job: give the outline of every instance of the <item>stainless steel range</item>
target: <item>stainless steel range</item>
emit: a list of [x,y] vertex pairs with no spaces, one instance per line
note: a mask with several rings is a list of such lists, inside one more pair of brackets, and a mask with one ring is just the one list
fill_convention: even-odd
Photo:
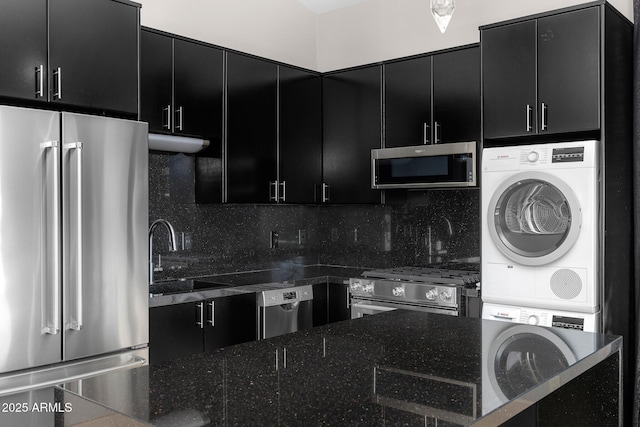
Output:
[[348,279],[351,296],[351,317],[356,318],[379,313],[396,309],[406,309],[458,316],[480,317],[479,297],[480,279],[479,271],[456,270],[448,269],[417,267],[394,268],[365,271],[361,277]]

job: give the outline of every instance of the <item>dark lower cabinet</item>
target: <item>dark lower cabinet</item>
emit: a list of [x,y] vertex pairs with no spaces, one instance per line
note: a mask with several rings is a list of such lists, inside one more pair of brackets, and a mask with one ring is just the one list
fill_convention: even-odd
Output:
[[150,362],[155,363],[206,351],[212,351],[232,345],[255,340],[257,331],[256,320],[256,300],[255,293],[241,294],[187,303],[155,307],[150,308]]
[[350,295],[349,290],[349,285],[347,284],[335,282],[328,282],[328,323],[351,319]]
[[257,340],[257,325],[256,295],[252,293],[217,298],[205,301],[204,347],[204,351],[213,351],[228,346]]
[[150,308],[149,315],[150,363],[154,364],[160,362],[201,352],[203,351],[203,333],[198,321],[198,310],[195,303],[184,303]]
[[313,291],[314,295],[313,304],[313,326],[315,327],[352,318],[351,316],[349,285],[341,282],[327,282],[313,285]]
[[342,204],[351,203],[380,203],[381,197],[380,190],[371,190],[371,149],[381,148],[381,65],[377,65],[323,75],[323,187],[320,192],[323,202]]

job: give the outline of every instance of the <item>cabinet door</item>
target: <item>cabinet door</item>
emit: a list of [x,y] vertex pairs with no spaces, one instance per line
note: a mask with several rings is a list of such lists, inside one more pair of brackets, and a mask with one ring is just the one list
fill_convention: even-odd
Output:
[[[224,350],[226,355],[225,388],[226,397],[225,424],[235,426],[250,426],[275,425],[274,420],[278,419],[279,406],[278,383],[278,370],[282,363],[282,352],[274,343],[273,339],[269,339],[232,347]],[[260,410],[247,410],[247,402],[251,402],[252,407]]]
[[212,299],[205,302],[206,315],[205,313],[206,324],[205,326],[204,345],[205,351],[213,351],[217,349],[233,345],[256,340],[257,338],[257,318],[256,297],[255,293],[250,293]]
[[[49,28],[50,82],[51,100],[56,103],[77,105],[94,109],[125,112],[137,115],[138,109],[138,48],[139,18],[138,7],[114,1],[96,0],[57,0],[49,2]],[[53,74],[60,67],[60,74]]]
[[371,189],[371,150],[381,147],[381,66],[373,66],[325,75],[323,82],[323,180],[329,187],[329,203],[380,203],[380,191]]
[[149,123],[149,132],[167,132],[171,131],[170,121],[172,120],[172,62],[173,38],[152,32],[141,30],[140,65],[141,85],[140,119]]
[[600,125],[600,32],[599,7],[595,7],[538,19],[538,104],[540,122],[539,131],[555,133],[599,129]]
[[227,72],[227,202],[269,203],[270,183],[277,180],[276,147],[277,100],[277,64],[255,58],[228,52]]
[[47,101],[47,0],[41,0],[26,1],[23,0],[5,0],[2,5],[2,11],[0,15],[0,52],[2,52],[2,61],[0,61],[0,96],[33,100]]
[[329,323],[350,319],[351,315],[350,300],[349,285],[341,283],[328,283],[329,301],[328,303],[329,309],[328,319]]
[[481,34],[482,53],[484,127],[484,138],[510,137],[535,133],[536,112],[536,21],[527,21],[483,30]]
[[149,311],[150,337],[150,362],[155,363],[201,352],[203,351],[203,329],[199,324],[203,307],[198,303],[187,303],[156,307],[151,307]]
[[433,78],[434,82],[433,105],[434,129],[433,140],[437,143],[448,143],[470,141],[479,141],[481,133],[480,56],[480,51],[479,47],[451,51],[433,56]]
[[174,112],[174,132],[179,133],[213,138],[217,140],[221,138],[222,132],[223,76],[223,52],[218,49],[182,40],[174,39],[174,95],[175,99]]
[[322,182],[322,107],[321,100],[322,92],[321,79],[319,75],[287,67],[279,66],[279,177],[280,185],[279,192],[280,202],[297,203],[315,203],[315,187]]
[[313,327],[324,325],[328,323],[328,283],[318,283],[313,285]]
[[418,58],[384,64],[385,104],[385,147],[394,147],[427,144],[431,144],[431,70],[432,56]]

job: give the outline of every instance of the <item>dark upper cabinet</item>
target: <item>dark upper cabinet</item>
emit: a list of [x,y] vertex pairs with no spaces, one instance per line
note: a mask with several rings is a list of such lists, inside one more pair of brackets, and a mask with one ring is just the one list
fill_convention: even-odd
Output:
[[274,63],[243,55],[229,52],[227,56],[227,201],[234,203],[266,203],[270,201],[270,194],[274,195],[272,183],[277,182],[277,156],[276,152],[277,124],[277,82],[278,66]]
[[512,137],[544,133],[556,133],[594,130],[600,128],[600,12],[598,6],[531,20],[481,29],[483,84],[484,138]]
[[222,139],[223,77],[223,51],[213,47],[149,31],[142,30],[141,38],[141,119],[148,122],[151,131],[203,137],[218,141]]
[[139,7],[133,3],[104,0],[64,0],[48,1],[40,0],[27,2],[12,0],[4,3],[0,21],[0,29],[3,60],[0,69],[3,78],[0,84],[0,95],[27,101],[51,102],[63,106],[69,106],[106,112],[119,112],[137,116],[138,106],[138,53]]
[[380,192],[371,188],[371,149],[381,148],[381,66],[377,65],[328,74],[323,77],[323,187],[320,192],[323,200],[332,203],[380,203]]
[[173,66],[173,38],[153,32],[142,30],[141,35],[140,63],[141,79],[140,89],[141,93],[140,108],[140,119],[148,122],[150,132],[170,131],[171,109],[172,104],[173,76],[172,72]]
[[319,74],[283,66],[279,66],[279,112],[278,165],[279,179],[277,184],[278,202],[297,203],[315,203],[316,188],[322,181],[322,82]]
[[431,134],[432,121],[431,116],[431,82],[432,56],[427,56],[384,64],[385,104],[385,147],[409,146],[413,145],[428,144],[432,143]]
[[414,58],[385,64],[384,78],[385,94],[385,147],[391,147],[479,140],[481,127],[480,96],[480,56],[479,47],[475,46],[428,56]]
[[480,51],[478,46],[441,53],[433,56],[433,122],[431,138],[436,143],[446,143],[472,141],[479,141],[481,137],[481,92]]
[[48,84],[47,75],[48,71],[47,54],[47,0],[35,0],[31,1],[17,0],[5,0],[2,5],[2,13],[0,13],[0,52],[2,52],[2,61],[0,61],[0,96],[30,100],[41,100],[46,101],[48,97]]

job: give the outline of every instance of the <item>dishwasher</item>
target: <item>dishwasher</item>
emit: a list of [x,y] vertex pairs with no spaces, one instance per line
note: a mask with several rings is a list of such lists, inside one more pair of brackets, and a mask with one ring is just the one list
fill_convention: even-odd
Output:
[[302,330],[312,328],[313,324],[313,290],[311,285],[306,285],[283,289],[271,289],[260,292],[258,298],[258,339],[264,339]]

